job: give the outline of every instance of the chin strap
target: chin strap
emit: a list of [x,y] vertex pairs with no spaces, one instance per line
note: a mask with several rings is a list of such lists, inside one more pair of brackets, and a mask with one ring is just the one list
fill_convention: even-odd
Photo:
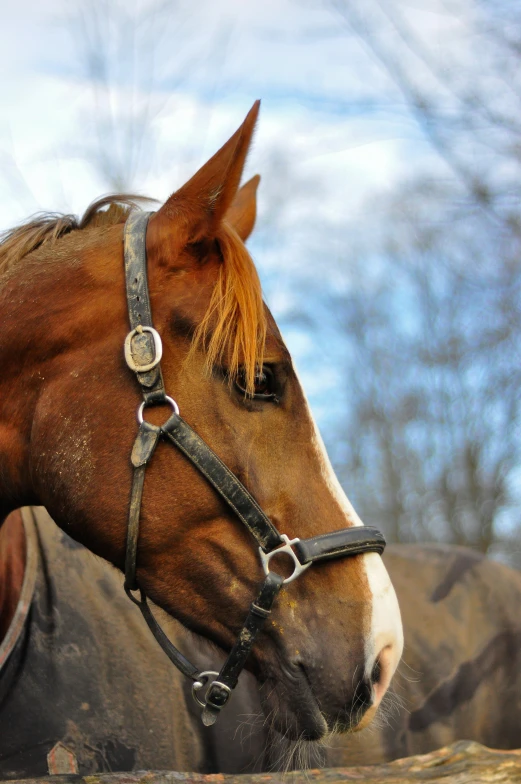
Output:
[[[146,232],[150,213],[132,212],[125,225],[124,238],[127,302],[131,329],[124,343],[125,358],[130,369],[135,373],[143,394],[143,401],[138,410],[138,431],[131,455],[133,473],[128,521],[125,569],[125,590],[130,599],[139,607],[153,635],[173,664],[193,682],[193,697],[203,709],[202,720],[206,726],[213,724],[229,699],[256,639],[282,586],[293,581],[315,562],[372,552],[382,553],[385,547],[385,538],[375,527],[357,526],[303,540],[289,538],[279,532],[247,489],[181,416],[176,402],[166,395],[160,364],[162,353],[161,337],[153,327],[147,278],[146,251]],[[136,579],[139,526],[146,469],[160,440],[168,442],[180,450],[210,484],[249,531],[259,546],[259,554],[265,577],[235,642],[219,673],[212,671],[200,672],[170,641],[156,620]],[[144,407],[159,404],[172,406],[172,414],[162,426],[155,426],[143,420]],[[293,559],[294,572],[286,579],[268,569],[271,557],[284,552]],[[205,688],[204,700],[200,696]]]

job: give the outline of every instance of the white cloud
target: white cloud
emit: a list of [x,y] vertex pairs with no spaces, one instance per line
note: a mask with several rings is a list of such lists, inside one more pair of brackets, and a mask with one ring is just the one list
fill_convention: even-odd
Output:
[[[320,210],[338,214],[354,208],[371,188],[391,183],[402,172],[404,133],[411,139],[411,127],[395,117],[395,127],[387,125],[375,131],[371,117],[351,116],[346,108],[365,88],[372,65],[349,36],[330,35],[335,21],[330,12],[287,0],[256,0],[246,3],[235,0],[216,3],[202,1],[178,4],[182,27],[172,18],[154,52],[157,76],[152,101],[156,114],[146,143],[152,151],[146,178],[143,172],[134,183],[137,187],[164,197],[210,155],[238,125],[255,97],[264,97],[260,126],[250,164],[256,171],[275,145],[301,177],[326,184]],[[7,226],[37,204],[50,209],[80,209],[105,186],[80,156],[95,141],[88,121],[95,110],[90,83],[82,78],[77,46],[69,34],[71,6],[60,0],[45,4],[24,0],[8,8],[0,34],[0,66],[9,76],[0,83],[0,147],[11,171],[15,165],[29,186],[10,198],[11,177],[6,178],[0,191],[2,208],[0,226]],[[140,69],[150,56],[148,39],[144,34],[141,51],[135,52],[135,74],[130,67],[112,70],[118,80],[105,104],[121,112],[128,103],[128,91],[139,98]],[[125,37],[109,42],[113,60],[128,49]],[[181,79],[176,71],[176,53],[189,64]],[[155,5],[138,1],[136,15]],[[154,32],[152,16],[148,37]]]

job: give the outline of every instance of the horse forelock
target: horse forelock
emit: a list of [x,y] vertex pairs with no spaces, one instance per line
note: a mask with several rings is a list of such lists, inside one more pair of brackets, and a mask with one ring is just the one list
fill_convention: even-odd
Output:
[[192,346],[192,351],[203,345],[206,352],[206,364],[209,369],[216,364],[222,364],[225,358],[230,379],[236,378],[240,368],[244,373],[246,392],[253,394],[255,376],[263,362],[267,328],[267,320],[259,277],[254,262],[239,236],[229,224],[222,222],[217,238],[222,259],[217,279],[206,313],[195,331]]

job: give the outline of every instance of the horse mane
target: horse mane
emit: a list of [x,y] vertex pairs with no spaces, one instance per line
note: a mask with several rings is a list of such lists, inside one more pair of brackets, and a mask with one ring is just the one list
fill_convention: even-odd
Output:
[[[240,238],[231,225],[224,220],[216,238],[220,248],[222,262],[207,312],[194,332],[191,353],[201,347],[206,353],[206,364],[208,371],[216,364],[222,365],[225,359],[230,380],[235,380],[241,370],[244,375],[243,385],[249,395],[253,394],[255,378],[263,361],[267,324],[260,281],[253,261]],[[102,197],[94,201],[80,218],[72,214],[50,213],[38,213],[22,224],[0,235],[0,277],[30,254],[42,247],[54,245],[63,237],[73,232],[123,223],[133,209],[140,209],[140,202],[153,200],[130,194],[117,194]]]
[[132,209],[139,208],[139,201],[153,201],[147,197],[128,194],[115,194],[101,197],[94,201],[87,209],[81,219],[72,214],[52,213],[44,212],[35,214],[26,222],[0,234],[0,276],[31,253],[44,245],[56,243],[59,239],[75,230],[112,225],[124,222]]

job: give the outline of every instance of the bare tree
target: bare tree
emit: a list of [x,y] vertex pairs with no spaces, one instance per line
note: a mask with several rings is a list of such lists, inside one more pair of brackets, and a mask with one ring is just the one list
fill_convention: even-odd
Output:
[[347,29],[356,35],[387,75],[433,148],[448,166],[471,206],[489,212],[509,230],[519,232],[521,155],[521,76],[519,65],[521,50],[521,10],[516,0],[450,0],[432,0],[428,5],[416,9],[397,0],[330,0],[329,6],[335,10]]
[[[229,22],[225,20],[211,32],[211,41],[201,34],[197,7],[185,0],[146,0],[130,5],[119,0],[83,0],[75,5],[64,22],[73,45],[74,56],[69,65],[72,73],[87,94],[87,108],[80,109],[78,142],[67,151],[86,159],[107,188],[116,192],[132,190],[143,186],[151,174],[157,174],[168,160],[169,170],[179,157],[191,159],[202,148],[211,110],[211,90],[218,82],[230,32]],[[192,119],[192,132],[186,140],[176,139],[183,149],[173,151],[171,142],[159,137],[159,121],[169,116],[174,124],[181,99],[180,88],[189,86],[199,78],[203,78],[210,89],[210,100],[201,101]]]
[[[437,156],[390,195],[373,200],[357,226],[332,227],[350,251],[343,253],[341,282],[333,281],[328,304],[342,349],[345,384],[346,427],[343,435],[337,429],[327,439],[343,481],[367,520],[379,523],[394,541],[440,540],[473,546],[521,566],[521,496],[517,482],[521,461],[520,401],[521,275],[521,75],[521,8],[509,0],[454,0],[415,7],[396,0],[327,0],[344,25],[344,34],[356,35],[388,80],[366,85],[370,100],[388,100],[393,89],[396,105],[415,118]],[[317,312],[316,292],[310,312]],[[431,28],[436,13],[437,36]]]
[[338,466],[343,480],[366,518],[379,523],[394,541],[438,540],[469,545],[517,564],[521,563],[520,526],[521,496],[516,482],[521,462],[521,269],[518,244],[492,249],[488,223],[476,220],[472,237],[465,222],[454,224],[450,192],[423,184],[395,194],[386,214],[379,210],[379,227],[368,224],[346,264],[347,288],[341,295],[331,294],[343,335],[348,414],[346,432]]

